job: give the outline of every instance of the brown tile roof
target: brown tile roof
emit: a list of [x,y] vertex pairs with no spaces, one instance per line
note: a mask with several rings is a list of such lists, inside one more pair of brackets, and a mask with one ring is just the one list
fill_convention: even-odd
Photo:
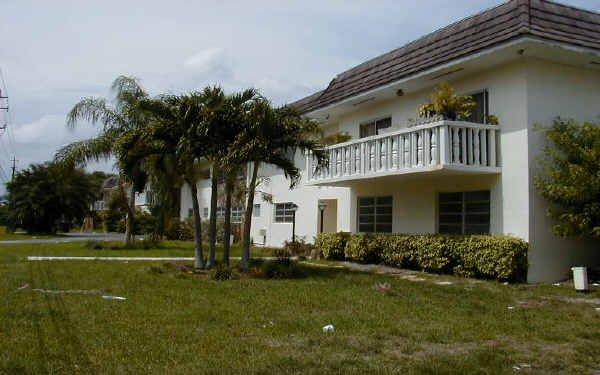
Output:
[[312,111],[425,70],[523,36],[531,36],[593,49],[600,50],[600,14],[544,0],[512,0],[503,4],[445,27],[397,49],[368,61],[336,76],[325,90],[318,92],[291,104],[304,113]]

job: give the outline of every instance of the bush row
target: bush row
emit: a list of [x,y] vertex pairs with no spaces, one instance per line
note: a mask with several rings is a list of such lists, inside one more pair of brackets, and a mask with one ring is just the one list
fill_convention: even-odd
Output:
[[344,259],[368,263],[384,263],[388,265],[437,273],[455,274],[459,276],[516,281],[522,281],[526,278],[528,244],[523,240],[509,236],[495,235],[438,235],[366,234],[352,235],[345,233],[318,234],[315,243],[326,259]]

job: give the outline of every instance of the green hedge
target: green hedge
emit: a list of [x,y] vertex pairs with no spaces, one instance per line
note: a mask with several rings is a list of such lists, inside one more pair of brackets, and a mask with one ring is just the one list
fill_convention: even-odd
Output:
[[315,240],[315,247],[321,251],[325,259],[335,259],[339,260],[344,259],[344,252],[346,247],[346,243],[351,236],[351,234],[346,232],[340,232],[336,233],[322,233],[318,234]]
[[[521,281],[526,278],[528,244],[524,241],[510,236],[492,235],[412,235],[361,234],[349,236],[345,235],[346,243],[343,254],[346,259],[360,262],[377,263],[381,262],[393,266],[411,269],[417,269],[436,273],[455,274],[460,276],[502,280]],[[324,234],[317,237],[316,246],[322,250],[324,256],[329,259],[341,259],[341,234]]]

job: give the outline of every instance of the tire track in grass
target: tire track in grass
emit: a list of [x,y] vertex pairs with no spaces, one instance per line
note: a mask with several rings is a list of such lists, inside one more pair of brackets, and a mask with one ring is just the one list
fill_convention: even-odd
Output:
[[[61,359],[67,369],[73,373],[95,374],[97,372],[93,365],[85,348],[80,339],[81,335],[72,319],[65,300],[66,295],[62,294],[51,294],[39,293],[37,298],[43,299],[45,305],[40,307],[48,314],[53,332],[53,336],[58,340],[63,355]],[[40,282],[39,288],[57,287],[54,276],[47,265],[37,263],[37,269]],[[40,348],[41,354],[48,360],[48,351],[44,344]],[[43,335],[40,328],[40,337]]]

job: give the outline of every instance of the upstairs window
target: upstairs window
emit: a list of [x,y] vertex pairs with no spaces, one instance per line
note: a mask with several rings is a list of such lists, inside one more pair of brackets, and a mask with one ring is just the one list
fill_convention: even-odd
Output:
[[294,213],[293,211],[294,203],[288,202],[290,203],[275,203],[275,214],[274,221],[277,223],[289,223],[293,222]]
[[489,112],[488,96],[488,92],[486,90],[475,94],[470,95],[476,103],[476,107],[471,110],[471,116],[465,120],[476,123],[482,123],[482,124],[486,122],[486,117],[488,116]]
[[439,198],[439,233],[446,234],[489,234],[490,230],[490,191],[476,191],[472,192],[440,193]]
[[379,120],[373,121],[366,123],[360,125],[360,138],[372,136],[380,134],[380,130],[391,127],[391,117],[387,117]]
[[261,205],[259,204],[254,204],[253,211],[253,217],[260,217],[261,215]]
[[391,196],[385,197],[365,197],[359,198],[359,207],[358,220],[359,232],[366,233],[392,233],[392,223],[393,201]]
[[242,222],[242,218],[243,212],[242,207],[238,206],[236,207],[232,207],[231,212],[231,223],[240,223]]

